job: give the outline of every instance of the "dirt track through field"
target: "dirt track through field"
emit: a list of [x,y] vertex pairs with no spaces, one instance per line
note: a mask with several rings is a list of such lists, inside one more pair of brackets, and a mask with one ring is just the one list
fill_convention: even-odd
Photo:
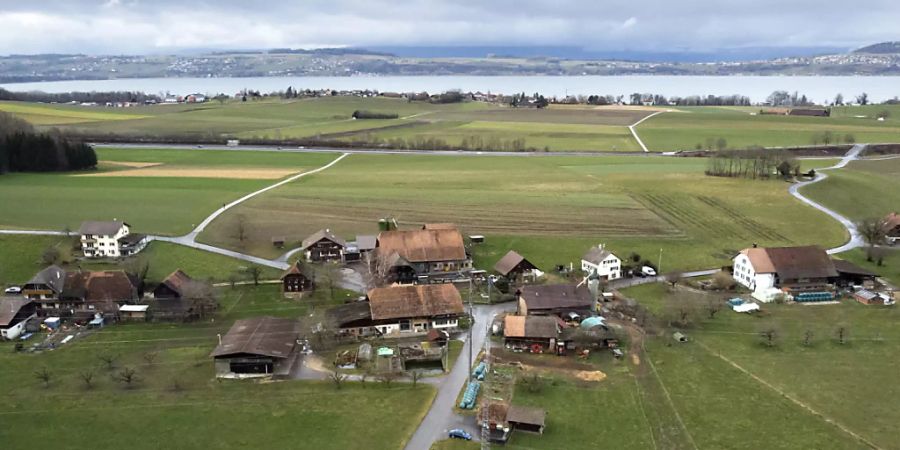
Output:
[[792,395],[787,393],[751,372],[725,356],[713,350],[703,343],[698,341],[693,341],[698,345],[712,355],[717,357],[764,386],[777,393],[791,402],[828,423],[833,425],[842,431],[856,439],[870,448],[880,450],[881,448],[872,442],[841,424],[834,419],[816,410]]

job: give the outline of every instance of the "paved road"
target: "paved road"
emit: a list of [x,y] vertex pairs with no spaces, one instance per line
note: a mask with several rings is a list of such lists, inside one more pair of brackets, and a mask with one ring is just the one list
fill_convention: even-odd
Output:
[[433,442],[446,438],[447,431],[454,428],[465,429],[477,438],[481,434],[474,417],[468,416],[458,416],[452,411],[458,394],[467,381],[470,371],[468,360],[469,348],[471,344],[475,357],[484,346],[488,329],[495,315],[504,312],[512,311],[515,307],[515,303],[507,303],[498,305],[476,305],[473,309],[475,320],[473,327],[473,342],[466,342],[460,355],[450,373],[441,379],[437,386],[438,392],[429,411],[405,447],[406,450],[426,450],[430,448]]
[[[206,150],[247,151],[281,152],[290,153],[331,153],[354,154],[394,154],[401,155],[406,154],[452,156],[505,156],[528,157],[555,156],[588,156],[592,157],[609,156],[636,156],[645,157],[660,156],[660,153],[630,152],[524,152],[490,151],[438,150],[400,150],[373,148],[340,149],[319,147],[294,147],[269,145],[242,145],[235,147],[231,147],[223,145],[204,145],[199,148]],[[140,149],[151,148],[155,149],[194,150],[198,149],[197,145],[175,144],[164,144],[92,143],[91,145],[97,148],[125,148]]]
[[827,250],[827,254],[836,254],[864,246],[865,242],[858,230],[854,222],[842,215],[810,199],[799,192],[803,187],[826,180],[827,176],[823,171],[839,169],[846,167],[850,162],[858,159],[861,152],[866,148],[867,144],[858,144],[853,146],[843,158],[838,163],[833,166],[818,170],[816,176],[813,180],[796,183],[789,188],[789,193],[804,203],[830,216],[842,224],[849,233],[849,240],[843,245]]
[[[608,283],[608,288],[613,289],[621,289],[646,284],[648,284],[665,281],[665,275],[659,275],[661,276],[649,277],[644,277],[626,278],[612,281]],[[705,270],[686,272],[681,273],[681,278],[692,278],[713,275],[721,269],[708,269]]]

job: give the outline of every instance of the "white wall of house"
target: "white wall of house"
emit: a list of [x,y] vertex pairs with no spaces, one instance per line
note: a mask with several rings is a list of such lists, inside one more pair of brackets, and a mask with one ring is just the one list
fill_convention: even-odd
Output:
[[736,282],[754,291],[767,291],[775,286],[775,274],[771,273],[757,273],[754,268],[748,256],[740,254],[734,258],[733,267],[733,277]]
[[611,254],[597,265],[587,260],[582,260],[582,271],[588,274],[592,273],[596,269],[598,273],[601,277],[607,277],[608,280],[614,280],[622,277],[621,266],[621,260],[616,255]]
[[24,333],[25,329],[26,322],[35,316],[34,314],[27,319],[20,322],[8,328],[0,328],[0,337],[5,339],[12,340],[16,339]]
[[458,326],[458,319],[452,318],[454,319],[443,319],[432,321],[431,326],[436,329],[454,328]]
[[83,252],[86,257],[117,257],[121,256],[121,251],[118,239],[127,236],[130,232],[129,227],[125,224],[113,235],[82,235],[81,240]]

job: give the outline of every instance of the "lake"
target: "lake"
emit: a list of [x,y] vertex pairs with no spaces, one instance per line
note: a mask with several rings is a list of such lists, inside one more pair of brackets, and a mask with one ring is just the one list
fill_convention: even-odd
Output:
[[53,93],[75,91],[139,91],[155,94],[169,93],[180,95],[197,92],[207,94],[225,93],[232,94],[247,89],[269,92],[285,90],[289,85],[295,89],[334,89],[339,90],[370,89],[386,92],[439,92],[454,89],[510,94],[520,92],[530,94],[537,92],[547,96],[606,94],[627,96],[633,92],[659,94],[669,96],[745,94],[755,102],[762,102],[774,90],[798,91],[817,103],[830,103],[837,93],[842,93],[849,101],[862,92],[868,93],[871,101],[882,101],[900,95],[900,77],[827,76],[361,76],[356,77],[266,77],[244,78],[164,78],[42,82],[1,84],[3,88],[14,91],[44,91]]

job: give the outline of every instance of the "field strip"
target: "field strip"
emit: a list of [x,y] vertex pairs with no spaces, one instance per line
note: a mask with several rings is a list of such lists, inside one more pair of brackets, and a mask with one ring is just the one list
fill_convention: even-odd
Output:
[[274,180],[296,173],[296,168],[254,168],[228,169],[209,167],[168,167],[164,165],[157,165],[148,167],[73,175],[77,177],[153,177],[176,178],[196,178]]
[[402,120],[406,120],[426,115],[434,113],[436,111],[425,111],[427,112],[422,112],[402,117],[399,118]]
[[[676,407],[675,406],[670,393],[659,376],[655,365],[650,357],[645,358],[648,362],[652,370],[654,376],[662,388],[668,403],[675,415],[675,416],[688,439],[695,450],[700,450],[693,438]],[[642,348],[645,355],[647,354],[646,349]]]
[[628,126],[628,128],[635,139],[644,152],[650,152],[639,136],[636,131],[636,127],[643,122],[655,116],[663,113],[669,111],[667,110],[665,111],[658,111],[651,114],[641,119],[632,125]]
[[632,393],[632,394],[638,405],[642,414],[644,421],[647,426],[649,435],[654,449],[659,449],[660,448],[654,436],[653,428],[647,415],[644,407],[644,403],[642,398],[643,394],[639,383],[636,376],[634,376],[633,379],[635,383],[637,394]]
[[205,229],[211,222],[229,209],[242,203],[256,196],[294,181],[303,177],[317,173],[328,169],[349,155],[348,153],[344,153],[326,165],[313,170],[303,172],[285,179],[279,182],[256,191],[246,195],[225,205],[221,208],[211,214],[198,225],[192,232],[187,235],[191,241],[194,241],[197,235]]
[[720,353],[714,351],[706,345],[701,342],[694,340],[695,343],[712,355],[717,357],[761,384],[814,415],[820,418],[873,449],[881,449],[880,447],[831,418],[816,410],[810,406],[754,374],[726,357]]

